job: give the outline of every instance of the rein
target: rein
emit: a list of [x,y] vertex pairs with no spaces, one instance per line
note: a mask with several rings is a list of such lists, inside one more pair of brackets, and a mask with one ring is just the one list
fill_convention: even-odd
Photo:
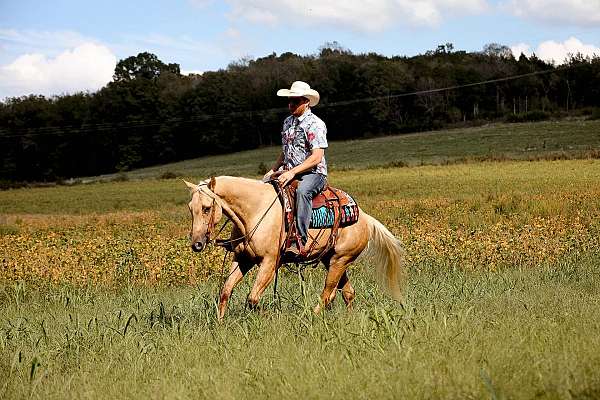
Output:
[[[236,238],[228,240],[219,240],[218,237],[231,220],[232,221],[231,217],[227,216],[227,219],[217,234],[211,238],[213,229],[216,225],[214,220],[215,216],[215,205],[218,195],[208,188],[208,183],[201,183],[197,185],[197,191],[202,193],[212,198],[211,213],[207,229],[206,238],[206,245],[214,241],[216,245],[225,249],[223,261],[221,269],[221,285],[224,285],[226,281],[236,269],[232,270],[226,278],[224,272],[228,252],[233,252],[233,248],[232,244],[242,241],[248,244],[249,247],[252,248],[250,241],[260,225],[277,200],[279,199],[279,195],[277,193],[274,199],[253,228],[248,233]],[[281,244],[280,247],[277,259],[277,265],[279,265],[280,254],[281,250]],[[210,193],[203,190],[202,186],[206,186]],[[275,289],[277,285],[277,273],[276,271]],[[222,291],[223,287],[219,290]]]
[[277,200],[278,200],[278,196],[276,196],[254,227],[244,235],[230,240],[219,240],[218,237],[222,232],[229,222],[231,222],[231,218],[227,216],[227,220],[223,225],[215,237],[211,237],[216,224],[214,220],[215,216],[215,205],[218,195],[210,190],[210,194],[203,190],[202,186],[208,186],[208,183],[200,183],[198,186],[198,192],[201,192],[213,199],[213,202],[211,206],[211,215],[208,224],[207,232],[206,234],[207,244],[213,241],[219,246],[228,251],[233,251],[228,248],[231,244],[243,241],[249,245],[250,245],[250,241],[260,225]]
[[[276,190],[276,196],[253,228],[242,236],[227,240],[222,240],[218,238],[225,228],[233,219],[229,216],[216,235],[213,236],[213,232],[216,225],[215,220],[216,213],[214,205],[222,201],[217,194],[208,187],[208,183],[202,182],[197,185],[197,191],[202,193],[212,198],[211,213],[207,227],[206,238],[206,244],[213,242],[219,247],[223,247],[226,251],[224,254],[223,263],[221,269],[221,280],[223,285],[228,278],[235,270],[231,271],[226,278],[224,272],[226,261],[228,256],[228,252],[233,252],[233,244],[243,241],[246,244],[255,252],[250,242],[253,236],[268,213],[283,194],[283,189],[277,185]],[[302,272],[306,267],[310,265],[314,267],[320,262],[322,258],[333,246],[335,239],[333,235],[329,238],[327,245],[323,251],[319,253],[317,257],[310,260],[295,262],[296,266],[296,272],[303,280]],[[274,288],[274,296],[277,296],[277,288],[279,267],[281,262],[282,245],[280,242],[277,255]],[[325,230],[322,228],[319,232],[308,250],[310,253],[314,248],[317,241],[323,234]],[[285,211],[281,213],[283,218],[281,228],[280,239],[285,231],[286,215]],[[203,190],[205,185],[208,190]],[[284,243],[288,240],[284,237]]]

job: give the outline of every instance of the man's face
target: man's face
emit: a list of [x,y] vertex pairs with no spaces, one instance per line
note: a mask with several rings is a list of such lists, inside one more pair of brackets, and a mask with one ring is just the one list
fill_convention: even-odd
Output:
[[289,97],[288,102],[288,108],[291,114],[297,117],[298,117],[303,114],[307,107],[308,107],[309,101],[307,98],[301,97]]

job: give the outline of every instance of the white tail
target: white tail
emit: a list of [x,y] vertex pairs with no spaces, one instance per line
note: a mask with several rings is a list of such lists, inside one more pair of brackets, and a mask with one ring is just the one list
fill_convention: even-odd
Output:
[[402,301],[401,290],[401,286],[404,282],[406,274],[404,262],[404,256],[405,252],[402,243],[378,220],[363,212],[369,227],[369,240],[365,255],[372,260],[376,268],[376,275],[380,285],[389,291],[390,295],[398,301]]

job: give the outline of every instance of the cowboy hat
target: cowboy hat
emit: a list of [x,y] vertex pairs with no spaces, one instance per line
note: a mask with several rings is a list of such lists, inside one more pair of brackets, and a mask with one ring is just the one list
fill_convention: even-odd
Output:
[[292,83],[292,84],[290,89],[281,89],[277,91],[277,96],[284,97],[304,97],[309,99],[309,104],[312,108],[317,105],[320,99],[319,93],[315,90],[310,88],[310,87],[307,83],[300,81],[296,81]]

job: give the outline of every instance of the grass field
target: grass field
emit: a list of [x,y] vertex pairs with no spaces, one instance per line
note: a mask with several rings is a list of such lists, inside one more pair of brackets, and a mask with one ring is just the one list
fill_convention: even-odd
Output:
[[44,291],[24,285],[6,285],[0,295],[2,303],[0,396],[7,398],[326,398],[342,396],[346,398],[560,398],[593,399],[600,397],[600,334],[598,258],[573,259],[549,266],[488,272],[452,271],[432,264],[412,274],[403,308],[382,296],[359,270],[352,273],[358,292],[356,311],[348,314],[339,303],[331,311],[315,317],[310,308],[323,281],[322,271],[307,272],[304,298],[296,275],[282,276],[278,302],[268,292],[260,312],[250,312],[242,307],[248,282],[238,290],[225,323],[216,324],[214,298],[217,282],[188,287],[78,288],[60,285]]
[[[177,179],[134,181],[2,191],[0,197],[0,398],[279,398],[283,397],[412,398],[562,398],[591,399],[600,398],[600,202],[600,159],[541,161],[472,162],[459,164],[367,169],[363,165],[393,165],[391,144],[381,137],[381,150],[354,157],[355,164],[332,171],[330,182],[352,194],[366,211],[380,220],[405,243],[409,276],[402,305],[391,301],[374,285],[368,262],[361,261],[349,271],[357,292],[354,312],[346,312],[339,298],[331,311],[316,316],[311,313],[325,278],[320,267],[300,274],[283,270],[276,298],[269,289],[258,312],[250,312],[243,305],[253,279],[246,279],[235,292],[225,323],[216,323],[215,298],[219,287],[222,253],[216,249],[192,255],[186,238],[189,225],[187,188]],[[196,180],[206,177],[201,166],[191,166],[186,175]],[[440,145],[439,158],[449,157],[450,149]],[[258,156],[247,163],[255,173]],[[421,146],[427,146],[429,135],[420,135]],[[555,140],[570,143],[564,132]],[[588,125],[588,138],[599,132]],[[471,162],[483,154],[474,151]],[[537,133],[546,125],[535,125]]]

